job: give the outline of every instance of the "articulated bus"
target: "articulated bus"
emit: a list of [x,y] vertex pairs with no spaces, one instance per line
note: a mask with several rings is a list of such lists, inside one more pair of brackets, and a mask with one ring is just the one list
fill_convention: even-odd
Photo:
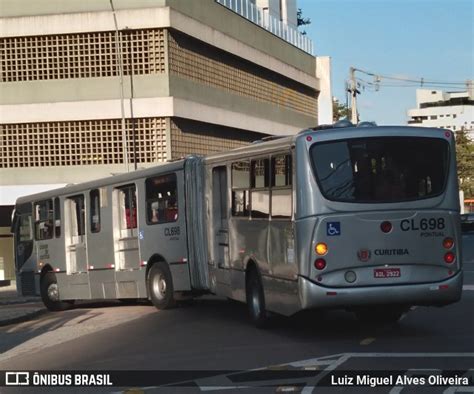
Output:
[[204,157],[191,157],[142,170],[19,198],[15,207],[13,225],[18,289],[21,294],[39,294],[49,310],[63,310],[77,300],[102,299],[149,299],[159,309],[169,308],[177,302],[206,294],[214,294],[247,303],[251,318],[257,326],[264,326],[271,312],[289,316],[303,309],[340,308],[352,311],[362,320],[376,322],[395,322],[413,305],[440,306],[458,301],[461,297],[463,276],[461,262],[460,206],[456,172],[454,137],[449,130],[410,127],[363,125],[355,126],[349,123],[305,130],[296,135],[259,141],[246,147]]

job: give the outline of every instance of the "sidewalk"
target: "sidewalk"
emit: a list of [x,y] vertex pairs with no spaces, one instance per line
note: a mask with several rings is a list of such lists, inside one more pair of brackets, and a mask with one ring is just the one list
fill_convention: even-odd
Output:
[[16,282],[12,281],[10,286],[0,287],[0,326],[3,326],[20,322],[25,321],[46,312],[46,310],[42,302],[40,297],[32,296],[25,297],[17,295],[16,286]]

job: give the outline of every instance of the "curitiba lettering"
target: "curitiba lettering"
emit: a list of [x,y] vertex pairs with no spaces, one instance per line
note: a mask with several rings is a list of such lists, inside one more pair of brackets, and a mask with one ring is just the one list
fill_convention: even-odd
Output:
[[408,249],[404,249],[403,248],[399,249],[376,249],[374,252],[375,255],[380,256],[400,255],[409,255],[409,253]]

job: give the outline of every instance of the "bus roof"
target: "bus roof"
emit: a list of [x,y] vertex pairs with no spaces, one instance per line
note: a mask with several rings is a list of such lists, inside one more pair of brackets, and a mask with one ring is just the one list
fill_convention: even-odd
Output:
[[[366,123],[359,126],[354,126],[347,122],[341,127],[336,127],[329,125],[325,125],[312,128],[304,129],[295,135],[258,140],[249,145],[235,149],[212,154],[205,157],[205,162],[210,163],[241,158],[259,153],[263,155],[272,153],[295,144],[297,139],[304,138],[310,134],[316,134],[326,141],[335,138],[353,138],[384,134],[391,135],[398,135],[436,137],[440,137],[440,132],[449,131],[444,129],[406,126],[378,126]],[[196,156],[190,156],[173,162],[159,163],[153,167],[107,177],[34,194],[17,198],[16,205],[62,195],[72,195],[90,189],[118,184],[125,184],[138,178],[151,176],[182,169],[186,160]]]
[[46,199],[57,196],[68,195],[73,195],[82,191],[117,184],[125,184],[139,178],[161,174],[178,170],[183,168],[185,160],[183,159],[176,161],[163,163],[159,163],[152,167],[129,172],[117,175],[113,175],[103,178],[96,179],[91,181],[69,185],[64,187],[20,197],[17,199],[16,204],[19,204]]

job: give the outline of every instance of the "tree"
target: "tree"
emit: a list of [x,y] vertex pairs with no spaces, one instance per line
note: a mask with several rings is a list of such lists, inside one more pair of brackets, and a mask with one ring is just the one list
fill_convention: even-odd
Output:
[[346,105],[339,102],[337,98],[333,97],[333,121],[335,122],[341,119],[342,118],[346,118],[350,119],[351,114],[351,110]]
[[[311,24],[311,19],[309,18],[304,18],[302,14],[302,10],[300,7],[297,11],[297,26],[303,26]],[[306,35],[306,31],[303,30],[301,33],[302,35]]]
[[474,198],[474,144],[472,140],[471,141],[466,130],[462,126],[461,130],[455,132],[456,140],[457,169],[460,189],[464,191],[464,198]]

